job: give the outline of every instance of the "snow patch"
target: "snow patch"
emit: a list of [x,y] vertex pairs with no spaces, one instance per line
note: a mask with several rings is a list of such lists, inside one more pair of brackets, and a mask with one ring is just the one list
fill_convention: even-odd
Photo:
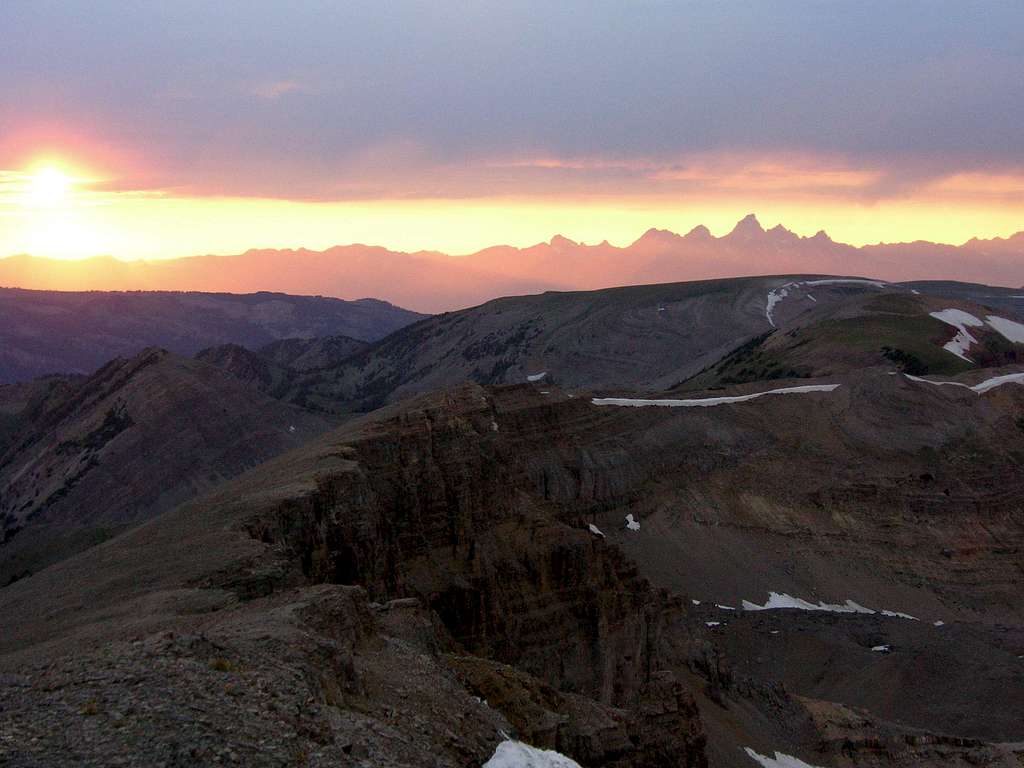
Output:
[[691,599],[692,604],[696,606],[699,606],[701,603],[701,601],[696,599]]
[[906,378],[914,381],[932,384],[938,386],[956,386],[968,389],[978,394],[982,394],[996,388],[1006,384],[1015,383],[1024,385],[1024,373],[1016,373],[1012,374],[1007,374],[991,378],[972,386],[958,382],[946,381],[936,381],[906,374],[904,374]]
[[968,362],[974,362],[965,355],[969,350],[971,345],[978,342],[966,328],[971,327],[984,327],[984,322],[971,314],[955,308],[950,308],[939,311],[931,312],[930,316],[943,322],[957,329],[957,333],[952,340],[942,346],[945,350]]
[[707,621],[708,622],[705,622],[706,626],[711,627],[720,626],[722,622],[714,621]]
[[527,375],[526,378],[528,382],[536,382],[544,379],[547,375],[546,370],[541,372]]
[[980,327],[984,325],[983,321],[963,310],[952,308],[942,310],[930,313],[930,315],[941,321],[953,326],[961,326]]
[[881,610],[880,612],[883,616],[895,618],[901,618],[911,620],[918,621],[917,617],[904,613],[895,611],[887,610]]
[[783,593],[769,592],[769,599],[765,604],[759,605],[746,600],[741,601],[743,609],[752,611],[782,609],[797,609],[811,611],[820,611],[844,613],[858,613],[873,614],[874,611],[858,604],[852,600],[848,600],[843,604],[829,604],[822,602],[815,604]]
[[722,610],[735,611],[735,607],[719,604],[715,604],[715,608],[716,607]]
[[626,526],[628,530],[635,531],[639,531],[641,528],[640,522],[634,519],[634,517],[631,513],[626,516]]
[[937,627],[941,627],[945,625],[945,622],[941,620],[936,620],[938,621],[933,622],[933,626]]
[[606,535],[594,524],[589,524],[589,530],[592,534],[603,537]]
[[772,327],[777,327],[773,317],[773,311],[776,305],[789,295],[789,289],[798,285],[791,282],[777,288],[773,289],[767,293],[765,315]]
[[768,757],[760,754],[748,747],[744,749],[748,756],[764,768],[820,768],[802,761],[795,757],[778,752],[774,752],[774,757]]
[[491,423],[491,427],[492,431],[497,432],[499,431],[499,426],[497,422],[492,420]]
[[807,294],[806,298],[812,301],[813,302],[817,303],[817,299],[812,295],[811,294]]
[[744,402],[769,395],[810,393],[811,392],[832,392],[841,385],[837,384],[827,384],[825,385],[806,385],[776,389],[745,395],[725,397],[690,399],[644,399],[622,398],[592,398],[593,405],[608,405],[632,407],[645,407],[649,406],[670,407],[707,407],[725,404]]
[[876,611],[848,599],[842,604],[831,604],[823,602],[811,603],[803,599],[794,597],[785,593],[769,592],[769,597],[765,604],[761,605],[745,600],[741,601],[743,610],[755,611],[785,609],[796,609],[808,611],[819,611],[839,613],[856,613],[872,615],[878,613],[883,616],[895,618],[902,618],[917,621],[917,618],[905,613],[887,610]]
[[871,647],[871,651],[876,652],[888,653],[891,649],[891,646],[887,644],[882,644],[884,645],[879,645]]
[[1024,343],[1024,324],[996,316],[988,315],[986,319],[989,325],[1008,340],[1015,343]]
[[484,764],[482,768],[582,768],[577,762],[555,751],[535,748],[523,742],[508,739],[498,745],[492,757]]
[[1015,383],[1024,385],[1024,373],[1016,373],[993,377],[969,388],[977,393],[981,394],[997,387],[1010,383]]

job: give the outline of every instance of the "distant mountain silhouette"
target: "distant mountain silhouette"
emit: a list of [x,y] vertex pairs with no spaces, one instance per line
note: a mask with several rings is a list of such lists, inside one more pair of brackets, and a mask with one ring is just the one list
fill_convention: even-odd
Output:
[[921,241],[856,247],[833,241],[823,230],[811,237],[802,237],[780,225],[766,231],[754,214],[749,214],[722,238],[700,225],[685,235],[653,228],[627,247],[617,247],[605,242],[590,246],[556,234],[550,241],[523,248],[499,245],[462,257],[427,251],[405,253],[367,245],[335,246],[324,251],[263,249],[232,256],[198,256],[151,262],[124,262],[106,257],[70,263],[23,255],[0,259],[0,285],[57,290],[195,290],[243,293],[268,290],[351,299],[372,295],[421,312],[439,312],[475,305],[495,297],[555,290],[590,290],[615,286],[751,275],[811,273],[866,274],[892,281],[941,279],[1016,286],[1024,282],[1024,231],[1007,238],[972,239],[959,246]]
[[[263,293],[245,295],[163,292],[64,292],[0,289],[0,383],[18,381],[50,373],[91,373],[112,358],[135,355],[147,346],[158,346],[181,355],[191,355],[206,347],[231,343],[256,348],[281,340],[344,335],[353,343],[375,341],[423,316],[374,299],[347,301],[331,298]],[[50,267],[54,263],[36,260]]]

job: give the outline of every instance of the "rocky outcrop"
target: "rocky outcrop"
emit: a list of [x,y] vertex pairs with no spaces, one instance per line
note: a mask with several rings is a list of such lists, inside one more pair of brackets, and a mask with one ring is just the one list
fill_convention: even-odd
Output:
[[[681,601],[650,587],[618,550],[588,530],[583,515],[563,503],[578,494],[595,495],[593,487],[537,472],[530,462],[516,458],[517,440],[503,441],[496,405],[482,388],[466,387],[447,394],[442,404],[408,410],[340,449],[356,463],[350,471],[319,477],[315,494],[281,505],[273,514],[248,521],[249,532],[276,551],[281,584],[300,575],[308,581],[360,584],[378,601],[416,597],[433,610],[459,647],[477,656],[511,666],[562,693],[626,711],[633,735],[626,746],[595,748],[593,765],[652,765],[669,753],[683,765],[700,765],[700,716],[671,671],[686,664],[699,639],[691,635]],[[217,583],[252,595],[252,582],[232,576]],[[513,401],[535,397],[531,388],[519,387],[501,394]],[[588,744],[563,744],[569,755],[590,754]],[[533,415],[555,421],[563,417],[556,407]],[[671,724],[669,744],[657,734]],[[574,411],[588,415],[591,409],[582,402]],[[254,574],[265,575],[269,566],[264,564]]]
[[385,768],[433,765],[451,768],[480,764],[492,754],[502,732],[513,730],[503,716],[468,693],[424,630],[430,620],[418,606],[391,607],[371,604],[360,588],[329,585],[279,594],[274,600],[219,614],[201,625],[138,636],[42,664],[23,664],[18,673],[0,678],[0,757],[5,765],[17,767],[63,765],[96,766],[210,765],[283,766],[378,766]]
[[667,670],[654,674],[641,690],[635,709],[616,708],[581,696],[563,693],[538,679],[514,668],[474,656],[452,656],[449,662],[469,688],[508,719],[522,740],[534,745],[572,755],[583,765],[620,766],[706,766],[703,750],[704,736],[699,714],[692,695],[673,673]]
[[939,765],[954,768],[973,766],[1003,766],[1011,768],[1024,764],[1024,744],[992,744],[975,739],[930,733],[883,721],[867,712],[835,703],[809,699],[800,699],[820,736],[819,751],[838,767],[879,768],[893,766]]

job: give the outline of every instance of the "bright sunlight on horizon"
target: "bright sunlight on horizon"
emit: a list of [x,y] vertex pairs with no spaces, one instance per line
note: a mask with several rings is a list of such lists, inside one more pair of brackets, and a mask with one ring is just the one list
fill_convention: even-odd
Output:
[[860,203],[804,195],[798,200],[740,194],[680,201],[667,194],[638,194],[623,196],[546,193],[534,196],[310,201],[257,197],[177,195],[173,190],[109,190],[66,169],[57,161],[30,166],[27,170],[5,172],[6,184],[0,183],[0,240],[7,249],[0,257],[21,253],[55,259],[82,259],[103,255],[123,260],[176,258],[210,253],[233,254],[256,248],[303,248],[322,250],[332,246],[358,243],[405,251],[438,251],[454,255],[471,253],[494,245],[531,246],[559,234],[591,245],[605,240],[619,247],[629,245],[652,227],[684,234],[701,224],[717,235],[725,235],[743,215],[754,212],[766,226],[782,225],[805,237],[824,229],[834,240],[855,245],[922,240],[958,245],[973,237],[1006,237],[1024,228],[1019,210],[1011,205],[945,197]]

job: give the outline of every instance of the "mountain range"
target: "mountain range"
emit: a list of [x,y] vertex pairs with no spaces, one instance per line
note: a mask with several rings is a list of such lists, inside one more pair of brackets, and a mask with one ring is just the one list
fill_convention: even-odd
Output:
[[766,231],[751,213],[723,237],[714,237],[706,227],[698,226],[684,236],[653,228],[627,247],[576,242],[561,236],[527,248],[496,246],[468,255],[454,256],[428,251],[405,253],[367,245],[338,246],[322,251],[261,249],[233,256],[197,256],[158,261],[120,261],[109,257],[70,262],[21,255],[0,259],[0,285],[52,290],[162,290],[246,293],[268,291],[335,296],[352,300],[372,295],[421,312],[435,313],[472,306],[493,298],[552,290],[590,290],[616,286],[698,280],[753,274],[867,274],[890,281],[922,280],[938,274],[950,280],[1012,286],[1024,285],[1024,231],[1007,238],[972,239],[958,246],[921,241],[856,247],[832,241],[825,232],[803,238],[779,225]]
[[[1024,533],[1024,309],[1019,290],[952,281],[900,283],[842,272],[732,278],[507,297],[431,317],[410,316],[384,337],[294,336],[210,345],[189,355],[150,348],[120,356],[91,373],[49,376],[0,386],[0,760],[13,766],[106,765],[503,766],[494,756],[514,750],[542,766],[602,768],[866,768],[1010,766],[1024,763],[1024,638],[1020,572]],[[218,298],[221,302],[289,303],[290,296]],[[178,328],[180,312],[152,318]]]

